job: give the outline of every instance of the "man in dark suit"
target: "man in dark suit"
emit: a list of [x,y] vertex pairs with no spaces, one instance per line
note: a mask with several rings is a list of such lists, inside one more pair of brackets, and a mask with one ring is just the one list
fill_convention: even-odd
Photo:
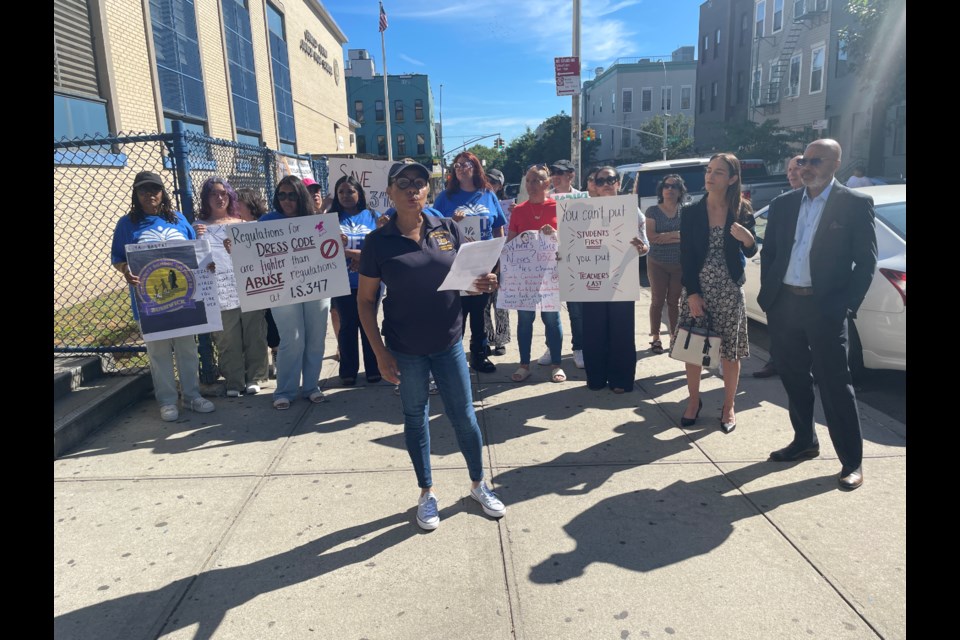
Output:
[[771,201],[761,256],[761,285],[757,301],[767,315],[773,355],[789,399],[789,411],[795,439],[786,447],[769,454],[774,461],[795,461],[819,456],[819,445],[814,428],[814,375],[819,385],[828,430],[842,466],[839,478],[840,487],[849,491],[862,485],[862,438],[859,413],[847,361],[847,316],[854,317],[873,279],[877,258],[873,198],[848,189],[833,178],[841,161],[841,148],[835,140],[821,139],[809,144],[799,162],[804,188],[784,194]]

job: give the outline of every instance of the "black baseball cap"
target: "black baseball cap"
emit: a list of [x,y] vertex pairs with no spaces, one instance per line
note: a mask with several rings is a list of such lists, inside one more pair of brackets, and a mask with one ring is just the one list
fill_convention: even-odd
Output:
[[505,184],[505,179],[501,171],[497,169],[492,169],[486,173],[487,177],[493,180],[498,182],[502,185]]
[[163,188],[164,185],[160,177],[155,173],[148,171],[141,171],[136,175],[133,187],[135,190],[141,186],[149,184],[153,184]]
[[420,173],[425,180],[429,181],[431,176],[430,172],[424,165],[414,162],[396,162],[390,169],[388,175],[388,182],[392,182],[401,172],[407,169],[413,169]]

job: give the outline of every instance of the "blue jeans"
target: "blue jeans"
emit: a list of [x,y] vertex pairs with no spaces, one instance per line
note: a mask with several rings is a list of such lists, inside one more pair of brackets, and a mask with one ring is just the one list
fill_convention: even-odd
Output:
[[454,428],[460,450],[466,461],[470,478],[474,482],[483,480],[482,453],[483,444],[473,405],[470,378],[462,343],[459,339],[455,345],[444,351],[426,355],[411,355],[391,351],[397,362],[401,377],[400,396],[404,413],[404,429],[406,446],[415,470],[419,487],[423,489],[432,487],[430,456],[429,406],[429,378],[432,371],[449,418]]
[[[562,327],[559,312],[543,311],[540,315],[545,327],[546,340],[551,356],[553,366],[559,366],[561,362],[562,344]],[[532,311],[518,310],[518,317],[517,338],[520,354],[520,364],[529,365],[531,358],[531,347],[534,321],[536,312]]]
[[272,308],[272,313],[281,339],[277,355],[277,385],[273,399],[295,400],[301,388],[302,377],[302,394],[304,398],[319,389],[318,384],[324,353],[326,329],[329,315],[330,298],[299,303]]
[[566,303],[570,322],[572,345],[574,351],[582,350],[582,303],[570,301]]

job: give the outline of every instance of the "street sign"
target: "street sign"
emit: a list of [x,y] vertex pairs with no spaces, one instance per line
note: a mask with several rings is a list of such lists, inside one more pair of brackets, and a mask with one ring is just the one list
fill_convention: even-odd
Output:
[[580,61],[579,57],[555,57],[555,72],[557,92],[557,96],[564,96],[579,95],[581,86],[580,69]]

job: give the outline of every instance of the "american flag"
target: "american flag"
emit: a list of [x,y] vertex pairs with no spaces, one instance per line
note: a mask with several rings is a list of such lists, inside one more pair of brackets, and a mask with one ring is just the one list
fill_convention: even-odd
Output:
[[388,26],[387,16],[384,10],[382,3],[380,4],[379,23],[379,31],[382,32],[386,30]]

